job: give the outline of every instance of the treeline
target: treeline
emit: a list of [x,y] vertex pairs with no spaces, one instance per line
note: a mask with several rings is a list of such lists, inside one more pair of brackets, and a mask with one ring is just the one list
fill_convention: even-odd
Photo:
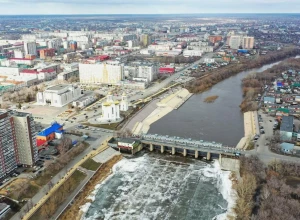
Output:
[[241,174],[242,178],[237,183],[236,188],[238,197],[235,209],[236,215],[236,219],[241,220],[280,220],[284,219],[295,220],[300,219],[300,171],[300,164],[276,161],[271,162],[267,167],[256,157],[241,158]]
[[242,103],[241,103],[240,107],[243,112],[249,111],[253,111],[257,110],[258,106],[256,100],[255,100],[257,96],[263,92],[263,86],[266,85],[270,85],[276,78],[280,77],[282,73],[291,69],[294,70],[299,71],[300,69],[300,59],[292,58],[290,58],[276,65],[269,69],[268,69],[261,73],[255,73],[251,74],[243,79],[242,82],[243,94],[244,98]]
[[300,49],[296,48],[292,48],[294,49],[288,49],[274,53],[263,56],[260,56],[257,60],[253,61],[248,60],[237,64],[234,64],[224,67],[212,71],[210,75],[204,79],[199,79],[199,78],[189,83],[188,87],[187,85],[188,90],[192,93],[197,93],[202,92],[210,88],[214,85],[223,80],[237,74],[238,73],[243,71],[261,67],[261,66],[281,60],[290,57],[300,54]]

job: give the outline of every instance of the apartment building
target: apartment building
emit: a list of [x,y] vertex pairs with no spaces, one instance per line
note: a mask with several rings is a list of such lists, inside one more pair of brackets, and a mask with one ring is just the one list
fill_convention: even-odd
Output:
[[254,37],[243,37],[243,41],[242,45],[243,49],[253,49],[254,45]]
[[25,41],[24,46],[25,55],[31,54],[32,55],[37,55],[37,49],[36,42],[26,42]]
[[0,110],[0,164],[0,178],[2,178],[16,169],[19,162],[18,154],[17,149],[15,133],[14,128],[14,123],[13,119],[10,115],[6,110]]
[[38,150],[36,144],[36,136],[35,123],[33,117],[28,113],[18,112],[14,112],[12,116],[14,124],[15,137],[17,149],[17,156],[19,160],[19,162],[18,163],[24,165],[22,166],[30,167],[34,165],[38,159]]
[[28,167],[33,166],[38,159],[38,151],[36,145],[36,137],[35,124],[31,114],[27,113],[19,112],[8,110],[0,110],[0,178],[2,178],[16,169],[18,165],[22,165]]

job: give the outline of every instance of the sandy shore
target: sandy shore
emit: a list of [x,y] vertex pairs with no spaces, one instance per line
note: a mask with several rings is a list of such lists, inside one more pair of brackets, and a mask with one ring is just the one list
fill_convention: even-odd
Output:
[[141,121],[136,122],[132,130],[133,134],[139,135],[140,134],[149,132],[150,126],[152,124],[166,115],[175,109],[178,109],[187,99],[191,97],[192,94],[187,90],[185,89],[181,89],[175,93],[168,96],[156,103],[156,108],[154,108],[152,112],[145,118]]
[[117,155],[102,165],[98,171],[97,171],[89,182],[84,188],[81,193],[78,194],[78,195],[73,202],[72,206],[69,207],[59,218],[59,220],[71,220],[69,219],[76,220],[80,220],[83,214],[80,210],[80,207],[89,202],[92,202],[88,198],[88,197],[95,189],[96,185],[100,183],[106,179],[111,173],[112,168],[116,163],[122,159],[122,155]]

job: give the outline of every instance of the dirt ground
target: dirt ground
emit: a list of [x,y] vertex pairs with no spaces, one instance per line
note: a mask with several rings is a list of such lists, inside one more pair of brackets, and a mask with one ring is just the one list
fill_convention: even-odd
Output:
[[18,178],[14,180],[6,186],[0,189],[0,195],[7,195],[9,194],[7,190],[9,189],[11,191],[17,190],[17,189],[23,185],[24,185],[25,182],[28,182],[28,179],[24,178]]
[[101,167],[85,187],[83,191],[79,194],[78,195],[73,202],[72,206],[67,209],[66,210],[59,218],[59,220],[67,220],[71,219],[76,220],[80,220],[83,213],[80,211],[80,207],[90,201],[90,200],[86,198],[94,191],[96,185],[100,183],[104,180],[111,174],[111,170],[114,165],[119,161],[122,159],[122,155],[119,155],[115,156],[110,160],[102,165]]

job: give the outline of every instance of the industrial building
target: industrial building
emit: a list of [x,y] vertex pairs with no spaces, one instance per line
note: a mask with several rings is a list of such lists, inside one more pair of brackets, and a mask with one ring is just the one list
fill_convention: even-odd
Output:
[[40,105],[49,105],[55,107],[62,107],[76,100],[82,96],[81,94],[81,90],[79,87],[72,85],[56,85],[46,89],[44,92],[38,92],[36,96],[37,104]]
[[49,127],[44,129],[44,130],[37,134],[36,141],[37,139],[37,145],[40,146],[47,142],[48,142],[56,138],[59,139],[62,137],[63,130],[63,126],[56,122],[53,122]]
[[114,84],[119,83],[122,79],[123,81],[124,73],[124,66],[117,64],[112,64],[100,63],[90,64],[80,63],[79,66],[79,73],[80,83],[87,84]]

